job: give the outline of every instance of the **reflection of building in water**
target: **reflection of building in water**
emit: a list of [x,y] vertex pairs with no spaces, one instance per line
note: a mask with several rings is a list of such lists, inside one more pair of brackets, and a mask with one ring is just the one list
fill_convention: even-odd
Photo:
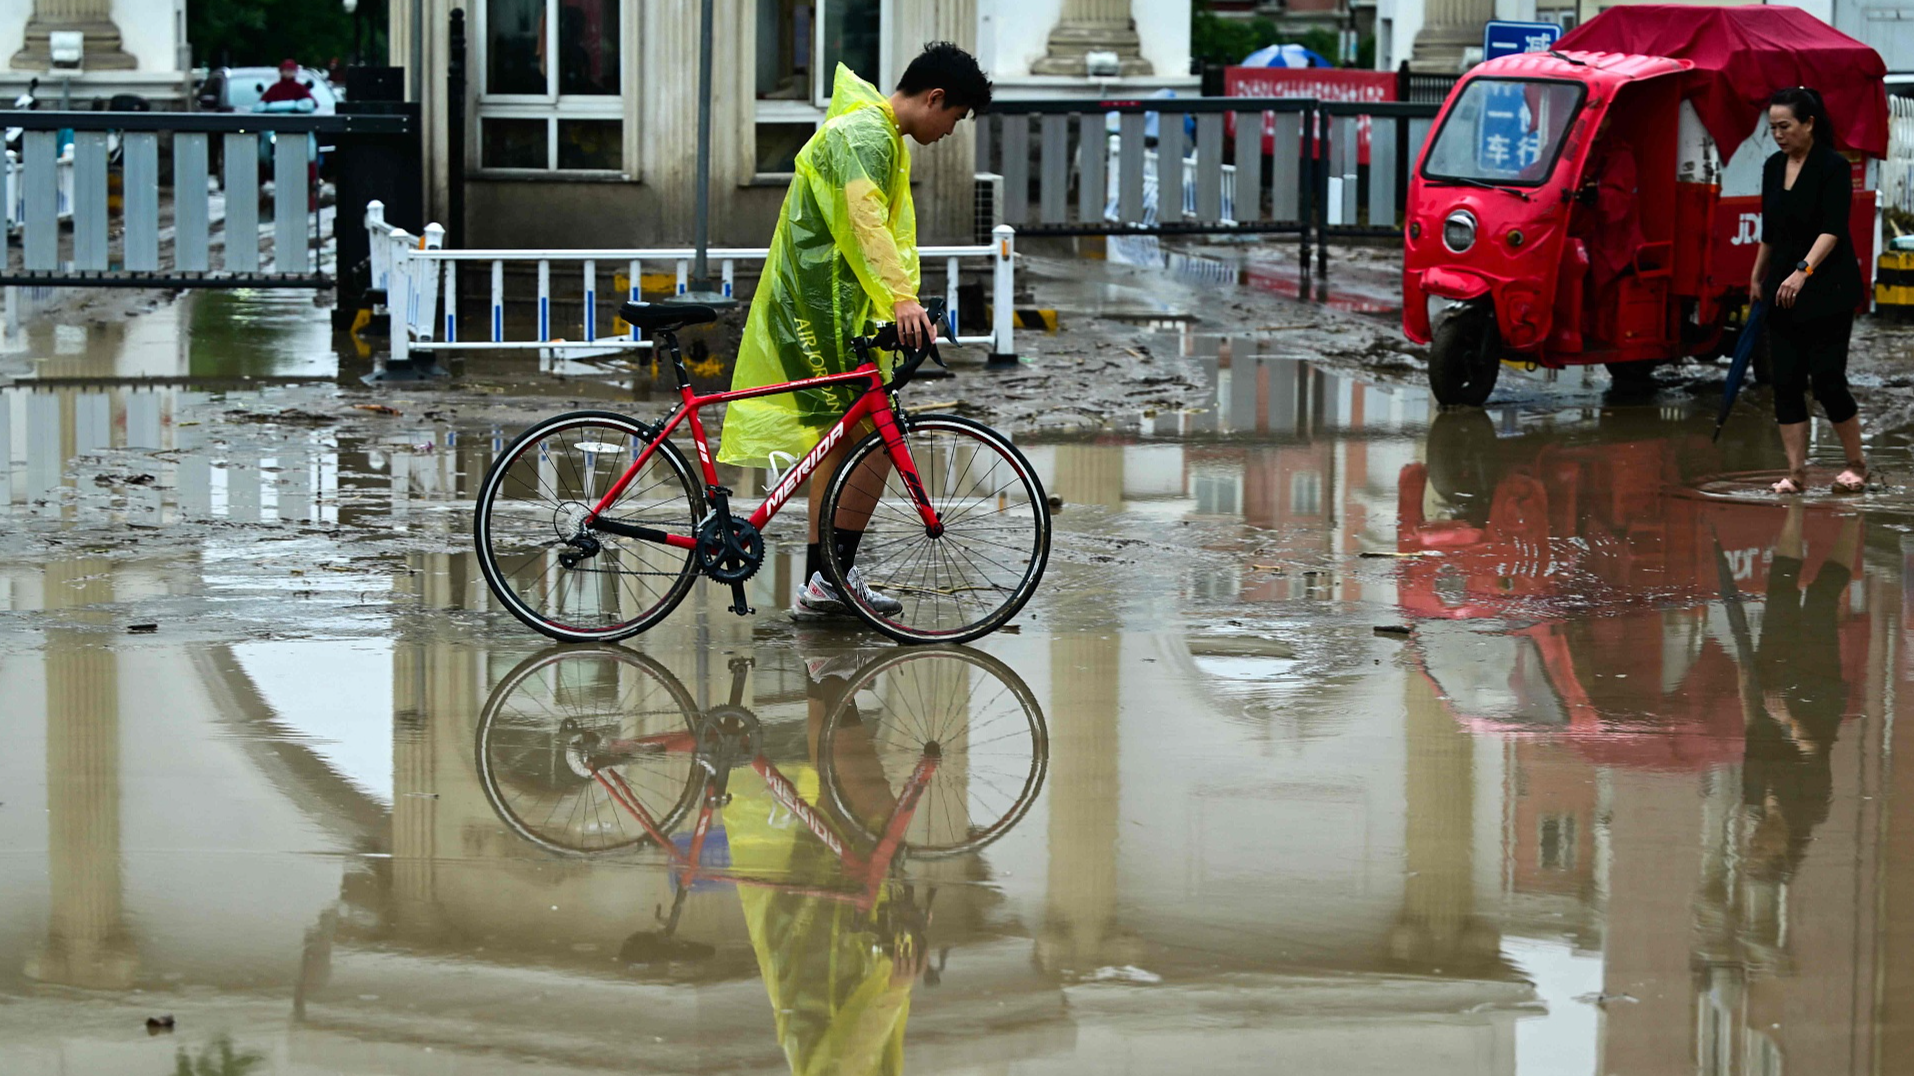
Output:
[[1051,641],[1051,664],[1065,684],[1048,710],[1052,748],[1045,916],[1037,942],[1037,962],[1050,973],[1086,974],[1109,965],[1129,965],[1139,958],[1134,940],[1123,938],[1118,920],[1121,811],[1119,729],[1120,641],[1118,636],[1066,635]]
[[[1372,384],[1327,372],[1293,358],[1247,352],[1257,341],[1191,339],[1192,346],[1216,350],[1202,361],[1218,390],[1213,411],[1141,417],[1139,438],[1105,437],[1092,441],[1020,444],[1044,483],[1067,506],[1056,522],[1061,530],[1097,530],[1100,524],[1080,524],[1073,516],[1077,506],[1120,510],[1148,521],[1237,521],[1255,530],[1262,544],[1256,556],[1263,563],[1280,563],[1392,546],[1396,475],[1416,452],[1405,428],[1427,415],[1426,393]],[[1325,572],[1256,572],[1239,565],[1188,569],[1190,597],[1219,601],[1270,601],[1335,595],[1351,602],[1365,598],[1361,582]],[[1153,441],[1157,434],[1230,435],[1191,441]]]
[[[100,989],[124,989],[135,982],[139,953],[125,921],[120,816],[120,699],[118,662],[115,653],[62,628],[50,631],[45,650],[47,854],[49,913],[45,944],[24,969],[29,978],[52,984]],[[102,559],[49,563],[43,577],[45,607],[50,613],[113,601],[110,565]]]

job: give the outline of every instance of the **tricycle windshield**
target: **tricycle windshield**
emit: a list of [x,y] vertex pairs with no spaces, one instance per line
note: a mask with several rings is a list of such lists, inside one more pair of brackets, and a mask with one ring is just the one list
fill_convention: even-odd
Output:
[[1586,89],[1581,83],[1559,80],[1530,80],[1483,77],[1469,81],[1449,111],[1428,152],[1422,171],[1424,179],[1483,182],[1520,187],[1538,186],[1548,179],[1563,145],[1563,137],[1584,99]]

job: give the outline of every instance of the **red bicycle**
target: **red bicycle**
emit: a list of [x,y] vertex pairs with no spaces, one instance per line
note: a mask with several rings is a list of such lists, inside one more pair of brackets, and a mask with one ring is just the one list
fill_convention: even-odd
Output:
[[[514,616],[540,632],[563,641],[612,641],[645,631],[671,613],[700,574],[732,588],[732,612],[750,614],[743,584],[761,568],[766,550],[763,529],[828,453],[867,419],[876,430],[853,447],[828,489],[818,530],[826,570],[853,612],[873,628],[899,641],[960,643],[1005,625],[1032,596],[1047,562],[1052,527],[1045,492],[1032,467],[1006,436],[982,424],[951,414],[908,414],[898,396],[927,358],[944,365],[933,344],[898,360],[887,383],[874,353],[900,350],[893,326],[851,341],[860,364],[850,372],[700,396],[693,391],[674,332],[718,317],[707,305],[665,303],[622,306],[621,318],[651,333],[676,374],[680,401],[654,425],[611,412],[581,411],[554,417],[527,430],[495,461],[478,495],[474,527],[479,562],[489,585]],[[810,452],[783,473],[748,517],[731,512],[732,491],[720,483],[699,411],[709,404],[857,385],[864,390]],[[901,608],[880,612],[859,589],[840,585],[851,565],[839,563],[835,530],[863,530],[855,564],[870,587],[888,593]],[[696,447],[702,481],[668,437],[687,421]],[[941,302],[926,306],[941,321]]]

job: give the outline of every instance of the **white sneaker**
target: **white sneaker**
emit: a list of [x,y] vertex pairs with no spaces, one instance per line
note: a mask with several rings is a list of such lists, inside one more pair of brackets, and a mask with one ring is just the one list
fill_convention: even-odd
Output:
[[807,583],[799,588],[791,609],[791,619],[803,621],[844,618],[849,611],[836,589],[820,572],[813,572]]
[[847,573],[847,584],[863,604],[875,612],[886,615],[894,614],[903,611],[903,604],[896,599],[872,588],[864,580],[858,567],[852,566]]

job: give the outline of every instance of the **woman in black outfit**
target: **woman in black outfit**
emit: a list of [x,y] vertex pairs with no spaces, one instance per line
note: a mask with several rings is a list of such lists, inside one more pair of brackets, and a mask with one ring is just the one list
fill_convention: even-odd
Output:
[[1769,127],[1780,149],[1765,162],[1762,190],[1762,238],[1750,284],[1754,299],[1772,298],[1767,319],[1775,409],[1789,468],[1787,476],[1773,485],[1774,493],[1801,494],[1807,483],[1807,454],[1810,417],[1804,397],[1810,388],[1838,434],[1847,465],[1833,483],[1836,492],[1860,492],[1868,474],[1862,455],[1858,409],[1846,382],[1846,365],[1854,312],[1862,298],[1863,285],[1848,226],[1852,187],[1850,165],[1832,146],[1833,131],[1819,93],[1807,88],[1779,90],[1771,96]]

